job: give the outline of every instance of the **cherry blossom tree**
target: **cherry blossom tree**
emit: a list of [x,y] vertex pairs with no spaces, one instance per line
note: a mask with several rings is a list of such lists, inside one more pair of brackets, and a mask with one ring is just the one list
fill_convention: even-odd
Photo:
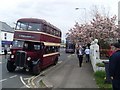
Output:
[[109,43],[109,44],[114,41],[120,38],[120,31],[115,23],[116,21],[116,15],[115,15],[111,17],[105,16],[98,12],[97,11],[93,19],[88,23],[83,24],[79,24],[77,21],[74,26],[74,27],[70,29],[66,35],[68,37],[72,40],[76,42],[76,43],[80,42],[85,45],[85,44],[89,43],[94,39],[98,39],[99,43],[104,42]]

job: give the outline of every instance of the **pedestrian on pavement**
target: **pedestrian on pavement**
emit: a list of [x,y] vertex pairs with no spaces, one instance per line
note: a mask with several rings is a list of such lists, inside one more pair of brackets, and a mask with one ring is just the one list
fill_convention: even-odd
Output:
[[83,57],[83,50],[82,46],[79,46],[77,50],[77,54],[79,61],[79,67],[82,67]]
[[78,58],[79,52],[79,45],[76,49],[76,52]]
[[5,58],[6,60],[7,54],[7,48],[4,48],[4,52]]
[[86,59],[86,63],[90,61],[90,50],[87,46],[85,50]]
[[120,90],[120,43],[116,43],[112,46],[115,46],[112,48],[116,51],[110,56],[109,61],[109,73],[112,80],[112,84],[113,90]]

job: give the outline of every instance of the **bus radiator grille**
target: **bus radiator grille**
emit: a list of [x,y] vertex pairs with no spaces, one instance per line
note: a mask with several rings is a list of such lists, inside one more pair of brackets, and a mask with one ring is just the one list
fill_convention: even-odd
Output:
[[25,66],[26,54],[24,51],[17,51],[16,53],[16,57],[15,62],[16,66],[23,67]]

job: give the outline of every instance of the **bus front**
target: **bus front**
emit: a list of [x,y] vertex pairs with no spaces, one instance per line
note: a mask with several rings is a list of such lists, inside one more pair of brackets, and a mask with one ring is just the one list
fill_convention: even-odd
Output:
[[66,51],[65,49],[66,53],[75,53],[75,44],[72,42],[68,42],[67,40],[66,45]]
[[39,39],[40,35],[35,33],[29,32],[25,32],[23,31],[27,31],[29,27],[34,29],[30,29],[32,30],[40,30],[41,25],[40,24],[32,23],[20,22],[18,21],[16,25],[16,29],[14,33],[14,38],[13,45],[11,49],[11,53],[9,58],[8,59],[7,65],[7,69],[9,72],[13,72],[18,67],[25,69],[26,69],[33,72],[35,74],[39,74],[40,70],[41,70],[40,65],[40,59],[44,58],[43,57],[43,53],[44,45],[41,41],[40,43]]

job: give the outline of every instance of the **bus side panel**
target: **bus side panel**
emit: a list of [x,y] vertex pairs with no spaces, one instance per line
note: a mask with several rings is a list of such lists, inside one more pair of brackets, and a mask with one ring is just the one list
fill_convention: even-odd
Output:
[[[61,39],[60,38],[56,38],[51,36],[41,34],[40,37],[40,41],[46,41],[47,39],[47,42],[60,43],[61,41]],[[48,40],[48,38],[49,38],[49,39]]]
[[43,57],[43,68],[47,67],[47,66],[51,65],[52,61],[52,56],[47,56]]
[[43,68],[44,68],[50,65],[54,64],[55,59],[59,56],[57,54],[55,55],[47,56],[43,57]]

